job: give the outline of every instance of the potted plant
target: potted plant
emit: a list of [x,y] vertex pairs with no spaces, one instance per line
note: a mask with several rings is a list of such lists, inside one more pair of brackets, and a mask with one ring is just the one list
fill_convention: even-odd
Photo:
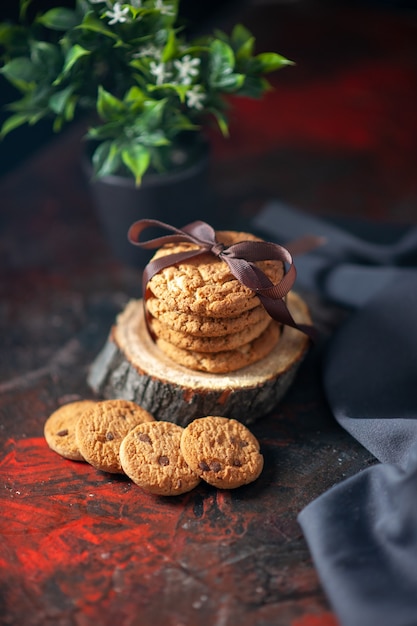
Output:
[[[59,6],[34,14],[31,0],[21,0],[18,23],[0,23],[1,73],[16,89],[20,96],[7,107],[9,114],[1,129],[2,138],[23,124],[33,125],[43,118],[51,118],[56,133],[82,112],[88,113],[87,145],[92,177],[99,186],[96,190],[96,200],[106,200],[124,239],[129,225],[140,217],[166,217],[160,206],[165,197],[170,203],[171,224],[183,225],[189,203],[193,219],[201,217],[195,203],[197,190],[202,190],[207,162],[207,144],[204,131],[214,120],[223,136],[228,136],[228,118],[231,95],[261,98],[270,87],[265,75],[292,63],[275,52],[254,53],[255,37],[242,25],[237,23],[229,36],[221,31],[188,39],[179,15],[179,0],[75,0],[73,8]],[[177,193],[171,185],[177,176],[189,191]],[[168,191],[155,201],[151,199],[161,184],[168,184]],[[121,211],[124,200],[131,206],[129,216],[123,221]],[[118,201],[113,190],[116,181],[121,188],[123,199]],[[138,191],[149,196],[144,200],[132,199],[132,194]],[[171,208],[176,197],[184,210]],[[197,186],[188,189],[193,176],[197,176]],[[108,231],[114,233],[114,226],[107,226]]]

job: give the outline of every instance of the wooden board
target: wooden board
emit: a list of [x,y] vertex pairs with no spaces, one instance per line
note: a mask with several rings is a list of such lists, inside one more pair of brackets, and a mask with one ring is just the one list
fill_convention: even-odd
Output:
[[[171,421],[184,426],[195,418],[207,415],[219,415],[236,418],[245,423],[250,423],[271,411],[283,397],[292,383],[309,345],[309,339],[298,330],[284,326],[281,338],[275,349],[265,358],[249,366],[227,374],[212,374],[190,370],[169,359],[153,342],[146,328],[142,300],[132,300],[118,316],[105,345],[91,366],[88,378],[89,385],[98,394],[105,398],[122,398],[135,401],[153,414],[156,419]],[[308,308],[300,296],[290,292],[288,299],[288,307],[298,323],[311,323]]]

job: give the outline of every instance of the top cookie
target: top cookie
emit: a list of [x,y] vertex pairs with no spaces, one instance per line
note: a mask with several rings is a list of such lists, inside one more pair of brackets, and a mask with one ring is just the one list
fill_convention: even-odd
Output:
[[[260,305],[260,301],[255,292],[241,284],[233,275],[226,263],[214,255],[207,253],[163,269],[148,282],[148,288],[152,294],[165,303],[168,308],[177,310],[184,313],[189,313],[207,317],[224,318],[237,316]],[[227,246],[246,240],[263,241],[250,233],[230,231],[216,231],[217,240]],[[268,260],[257,263],[258,267],[262,270],[275,285],[282,278],[284,271],[282,262],[274,260]],[[157,251],[152,259],[196,248],[196,245],[185,242],[177,244],[168,244]]]

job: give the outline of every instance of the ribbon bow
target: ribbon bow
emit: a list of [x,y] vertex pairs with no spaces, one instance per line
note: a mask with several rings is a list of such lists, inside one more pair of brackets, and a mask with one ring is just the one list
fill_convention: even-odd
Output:
[[[133,223],[128,232],[129,241],[133,244],[145,249],[158,248],[168,243],[189,242],[198,246],[197,248],[167,255],[150,261],[143,271],[143,293],[146,294],[146,285],[153,276],[166,267],[206,253],[210,253],[227,263],[231,272],[239,282],[255,292],[264,307],[273,319],[283,324],[298,329],[314,340],[317,333],[312,326],[305,324],[296,324],[285,302],[285,298],[295,282],[296,270],[289,250],[280,245],[271,242],[246,240],[227,246],[217,241],[215,231],[210,225],[202,221],[195,221],[179,229],[158,220],[143,219]],[[265,260],[280,260],[284,265],[284,275],[279,283],[274,284],[254,262]],[[146,241],[140,242],[139,237],[145,229],[153,226],[169,230],[173,233]],[[317,244],[317,238],[306,238],[296,241],[292,249],[302,251],[311,248],[312,243]]]

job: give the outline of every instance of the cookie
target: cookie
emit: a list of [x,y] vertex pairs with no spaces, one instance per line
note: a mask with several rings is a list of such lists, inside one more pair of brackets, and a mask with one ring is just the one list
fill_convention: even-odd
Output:
[[94,405],[95,401],[85,400],[81,400],[68,403],[62,406],[56,410],[49,416],[44,425],[44,437],[49,447],[58,454],[67,459],[77,461],[83,461],[84,459],[76,442],[75,435],[75,426],[81,414]]
[[211,353],[183,349],[176,346],[159,337],[155,340],[157,346],[170,358],[178,364],[183,366],[189,369],[217,374],[223,374],[238,370],[260,360],[269,354],[275,347],[279,340],[281,332],[281,328],[279,324],[272,320],[262,334],[252,341],[233,350],[229,350]]
[[99,470],[112,473],[123,473],[119,455],[120,445],[125,436],[136,426],[144,422],[150,422],[154,420],[153,416],[137,404],[133,402],[120,399],[99,401],[80,416],[75,428],[75,437],[79,450],[86,461]]
[[258,478],[262,471],[264,462],[259,443],[256,438],[244,424],[234,419],[215,416],[208,416],[201,418],[197,418],[183,430],[180,443],[180,447],[185,460],[192,470],[206,482],[220,489],[233,489],[252,482]]
[[212,337],[217,337],[242,331],[253,324],[256,324],[264,320],[269,319],[269,315],[263,306],[261,305],[244,312],[238,316],[234,317],[221,318],[205,317],[197,315],[182,313],[176,309],[172,310],[167,307],[165,302],[151,295],[146,301],[146,307],[151,316],[157,319],[162,324],[173,330],[185,333],[195,336]]
[[159,337],[176,346],[184,349],[210,353],[236,349],[260,336],[269,324],[271,320],[269,316],[259,322],[250,326],[238,332],[216,337],[209,337],[190,335],[185,332],[174,330],[163,324],[157,319],[150,319],[150,326],[155,336]]
[[[147,286],[147,297],[149,292],[165,303],[167,308],[189,314],[194,314],[206,317],[235,317],[260,305],[260,301],[254,291],[244,286],[231,272],[227,264],[219,258],[211,254],[207,253],[167,267],[152,277]],[[275,284],[282,278],[284,271],[283,263],[275,260],[257,262],[258,267],[263,270],[270,280]],[[251,234],[232,231],[220,231],[216,233],[219,242],[229,245],[245,240],[262,241]],[[159,249],[152,258],[155,259],[170,254],[197,248],[194,244],[184,242],[176,244],[169,244]]]
[[120,449],[120,457],[123,470],[131,480],[145,490],[156,495],[172,496],[181,494],[190,491],[200,482],[200,478],[187,464],[184,459],[180,447],[180,442],[183,428],[176,424],[164,421],[157,421],[149,423],[143,423],[133,429],[122,441]]

